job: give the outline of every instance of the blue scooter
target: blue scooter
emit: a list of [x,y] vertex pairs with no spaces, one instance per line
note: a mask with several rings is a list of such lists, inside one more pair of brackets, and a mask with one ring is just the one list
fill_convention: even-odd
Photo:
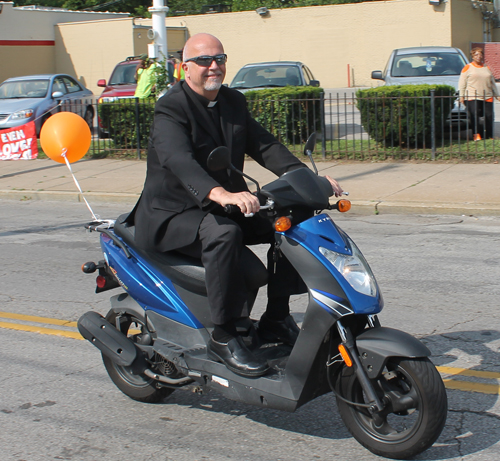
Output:
[[[101,351],[104,365],[111,379],[125,395],[142,402],[159,402],[181,387],[189,385],[205,386],[232,400],[291,412],[317,397],[329,392],[334,392],[342,419],[353,436],[371,452],[388,458],[407,459],[425,450],[435,442],[444,427],[447,414],[447,397],[442,379],[429,359],[430,351],[420,341],[401,331],[381,326],[377,316],[383,306],[383,300],[377,283],[367,262],[351,238],[323,210],[345,210],[351,208],[347,199],[330,206],[331,187],[326,178],[319,177],[313,161],[315,173],[307,167],[291,171],[261,188],[254,179],[262,205],[260,213],[274,222],[277,252],[286,256],[308,287],[308,302],[298,338],[293,347],[283,344],[263,344],[256,332],[255,323],[249,319],[238,324],[238,330],[253,353],[266,359],[270,367],[268,373],[260,377],[243,377],[207,357],[207,345],[213,326],[210,317],[202,262],[176,252],[156,253],[138,249],[134,241],[134,227],[125,224],[125,215],[112,222],[91,222],[86,227],[99,233],[105,260],[83,264],[82,269],[86,274],[98,271],[96,293],[120,287],[125,291],[111,297],[111,308],[105,318],[92,310],[78,320],[79,333]],[[267,283],[267,271],[258,257],[245,247],[242,266],[248,290],[249,306],[254,303],[258,290]],[[231,168],[243,175],[232,166],[228,149],[220,146],[208,157],[208,170]],[[311,158],[316,139],[314,135],[305,144],[305,153]]]

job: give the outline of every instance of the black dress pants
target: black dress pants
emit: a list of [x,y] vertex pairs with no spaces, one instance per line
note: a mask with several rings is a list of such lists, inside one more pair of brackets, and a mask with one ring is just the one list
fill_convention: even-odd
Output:
[[[476,99],[474,100],[465,101],[467,109],[468,110],[470,119],[469,126],[473,130],[473,134],[480,134],[483,139],[489,139],[493,138],[493,125],[494,121],[493,114],[493,102],[488,102]],[[480,118],[484,117],[484,123],[481,123]]]
[[182,253],[201,259],[206,273],[206,282],[208,299],[211,311],[211,317],[214,324],[220,325],[237,318],[248,317],[249,313],[248,298],[240,261],[243,246],[256,244],[267,243],[271,244],[268,254],[268,271],[269,275],[268,290],[269,299],[295,294],[304,293],[306,289],[305,285],[297,272],[284,256],[274,258],[274,231],[269,221],[259,216],[246,218],[240,213],[232,215],[207,214],[199,226],[198,238],[193,244],[176,250]]

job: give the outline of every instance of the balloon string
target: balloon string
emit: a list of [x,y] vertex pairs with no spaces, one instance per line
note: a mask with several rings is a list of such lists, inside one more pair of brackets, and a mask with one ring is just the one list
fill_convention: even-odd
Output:
[[63,147],[63,151],[61,155],[64,159],[69,170],[77,187],[91,214],[94,221],[99,221],[99,219],[94,213],[91,207],[86,199],[80,186],[72,170],[70,163],[67,158],[66,155],[67,149]]

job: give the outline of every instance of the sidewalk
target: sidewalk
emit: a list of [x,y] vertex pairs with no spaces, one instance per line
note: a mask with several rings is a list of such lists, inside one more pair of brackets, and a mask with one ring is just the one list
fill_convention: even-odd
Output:
[[[321,175],[327,174],[339,181],[344,190],[349,191],[354,213],[397,213],[489,215],[500,216],[500,164],[486,164],[388,163],[346,163],[329,161],[316,163]],[[47,159],[38,159],[29,161],[0,161],[0,199],[15,200],[83,201],[66,165]],[[89,204],[121,202],[134,204],[141,193],[146,173],[146,161],[101,159],[97,160],[81,160],[71,166]],[[246,161],[245,173],[255,178],[262,186],[276,177],[253,161]]]

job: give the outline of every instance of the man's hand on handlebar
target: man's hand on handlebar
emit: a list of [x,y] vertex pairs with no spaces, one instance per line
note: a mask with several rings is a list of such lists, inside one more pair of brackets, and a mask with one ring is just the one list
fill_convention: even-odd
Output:
[[258,198],[254,195],[247,191],[235,193],[229,192],[222,187],[215,187],[208,194],[207,198],[217,203],[223,207],[227,205],[237,205],[243,214],[254,214],[258,212],[260,208],[260,204]]
[[331,185],[333,189],[333,195],[336,197],[341,197],[344,191],[336,180],[327,175],[325,175],[325,178],[327,178]]

